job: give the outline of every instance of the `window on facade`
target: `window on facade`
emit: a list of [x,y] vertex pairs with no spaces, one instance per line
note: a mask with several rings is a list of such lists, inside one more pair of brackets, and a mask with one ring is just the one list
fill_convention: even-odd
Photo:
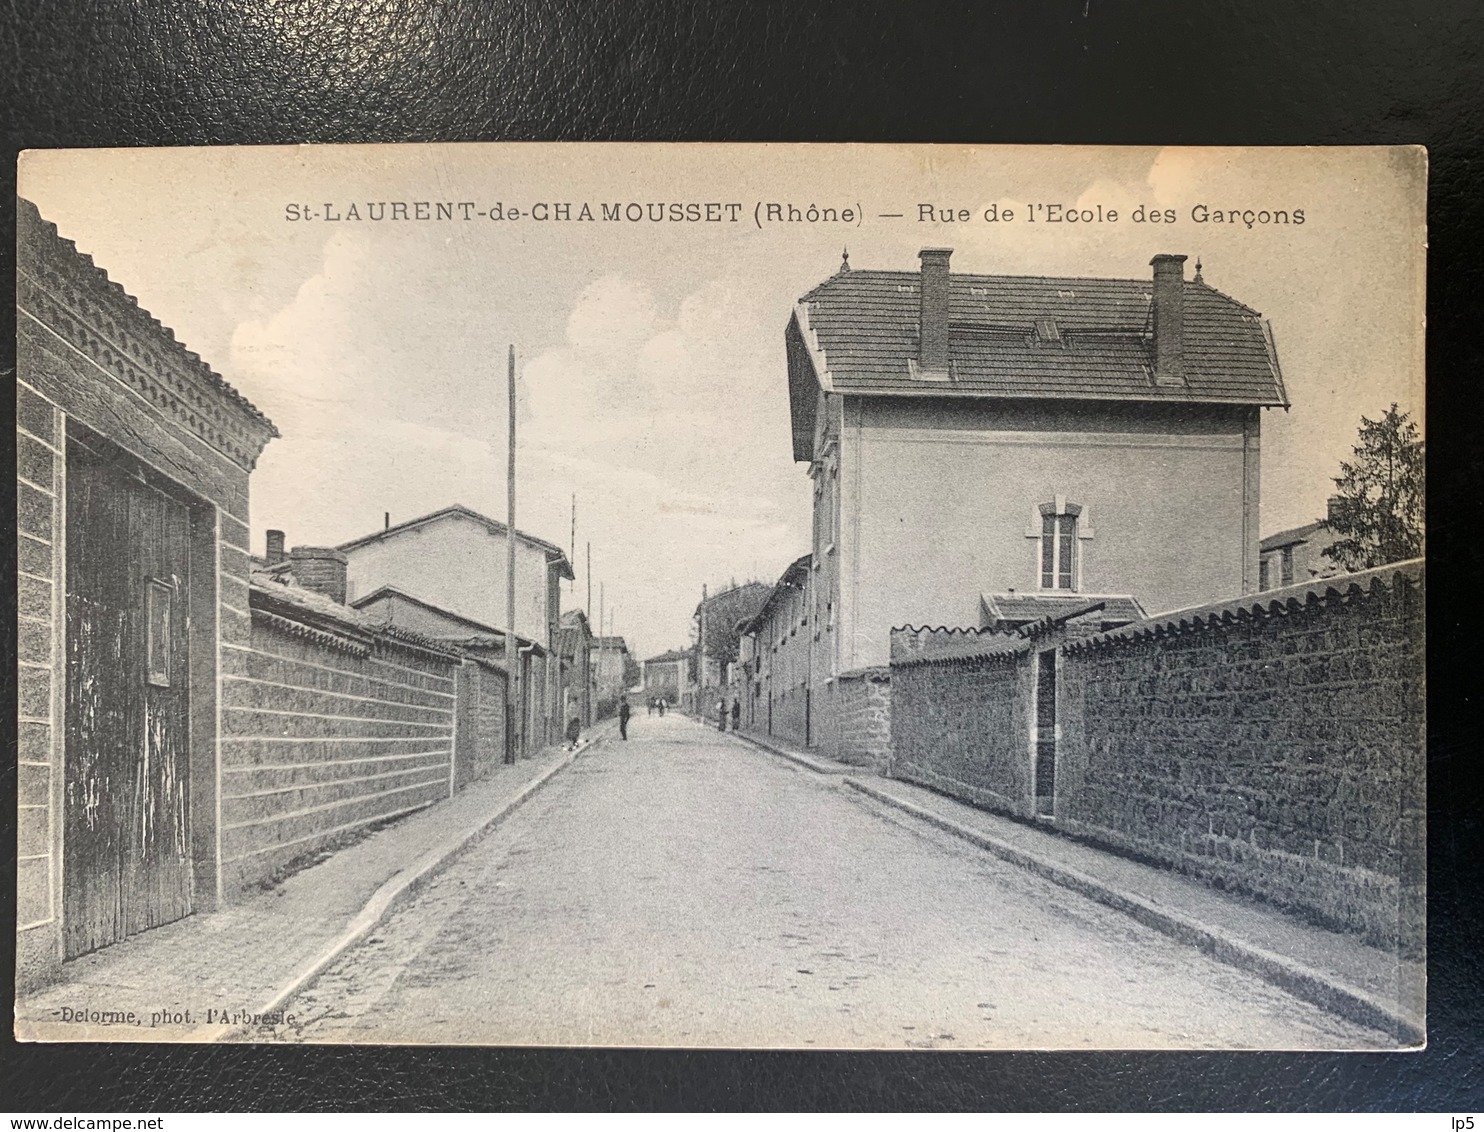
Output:
[[1050,590],[1075,590],[1077,586],[1078,521],[1078,513],[1068,509],[1058,513],[1054,507],[1049,510],[1043,507],[1041,517],[1040,560],[1041,589]]
[[1280,586],[1286,586],[1292,585],[1294,580],[1294,568],[1293,547],[1283,547],[1281,551],[1280,576]]

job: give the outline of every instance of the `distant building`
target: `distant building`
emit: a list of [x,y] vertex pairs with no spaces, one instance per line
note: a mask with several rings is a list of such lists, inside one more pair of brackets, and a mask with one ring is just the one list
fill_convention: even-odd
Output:
[[[387,587],[429,606],[504,632],[507,615],[506,525],[458,504],[347,541],[336,548],[346,558],[347,600],[353,604]],[[575,578],[565,553],[558,546],[518,530],[516,534],[515,634],[532,648],[520,674],[531,698],[519,721],[529,729],[516,737],[519,749],[531,749],[556,740],[562,733],[560,675],[556,649],[559,625],[561,580]]]
[[1344,572],[1340,564],[1322,553],[1338,539],[1331,526],[1337,511],[1345,503],[1340,497],[1330,497],[1326,518],[1267,536],[1260,543],[1262,591],[1269,590],[1322,578],[1332,577]]
[[798,302],[785,334],[794,457],[808,464],[814,495],[810,598],[809,740],[838,758],[882,764],[880,715],[889,711],[889,639],[894,626],[978,626],[988,609],[1028,595],[1133,602],[1154,613],[1257,590],[1260,410],[1287,404],[1273,340],[1258,312],[1184,273],[1184,255],[1155,255],[1152,275],[1139,279],[1057,278],[950,274],[948,249],[923,249],[919,272],[842,269]]
[[704,695],[705,702],[700,705],[702,712],[714,711],[714,702],[731,683],[734,665],[738,662],[739,628],[753,617],[768,598],[771,588],[765,583],[750,581],[739,585],[735,584],[708,596],[696,607],[694,614],[699,634],[704,633],[704,646],[696,674],[698,684],[697,695]]
[[595,681],[592,651],[593,636],[585,613],[581,610],[570,610],[561,615],[559,632],[558,653],[564,668],[562,719],[566,720],[576,716],[583,728],[590,727],[595,720]]
[[812,651],[822,637],[810,619],[813,606],[811,556],[806,554],[790,565],[769,593],[760,610],[741,627],[741,654],[745,680],[742,716],[744,726],[806,746],[812,745]]
[[642,662],[642,677],[645,697],[649,699],[664,699],[668,704],[679,705],[689,688],[691,671],[694,658],[694,650],[671,650]]
[[614,714],[620,695],[628,689],[630,666],[632,662],[623,636],[609,636],[594,637],[588,649],[593,673],[596,718],[601,718]]

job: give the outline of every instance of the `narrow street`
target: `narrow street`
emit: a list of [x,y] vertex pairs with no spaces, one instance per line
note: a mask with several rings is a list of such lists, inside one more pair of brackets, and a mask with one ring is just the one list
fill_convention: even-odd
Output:
[[1351,1024],[982,851],[840,790],[837,784],[679,716],[653,717],[638,712],[628,742],[608,741],[588,751],[293,1002],[298,1024],[277,1034],[288,1041],[933,1048],[1138,1047],[1385,1048],[1388,1037]]

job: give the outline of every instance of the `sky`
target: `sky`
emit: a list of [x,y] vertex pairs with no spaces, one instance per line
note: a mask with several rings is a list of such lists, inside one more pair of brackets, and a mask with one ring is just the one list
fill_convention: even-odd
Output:
[[[517,527],[570,549],[575,495],[575,581],[562,608],[586,607],[590,542],[593,619],[600,605],[641,657],[686,644],[700,587],[775,577],[808,546],[811,494],[805,466],[792,463],[783,332],[796,300],[837,269],[847,247],[852,267],[915,270],[920,247],[952,246],[955,272],[1146,278],[1152,254],[1174,251],[1202,261],[1205,280],[1270,319],[1292,408],[1264,411],[1260,527],[1263,534],[1317,519],[1360,422],[1395,403],[1422,419],[1423,159],[1417,150],[898,146],[468,144],[29,152],[20,160],[20,193],[279,426],[251,478],[252,544],[260,553],[267,528],[285,529],[289,544],[334,544],[457,502],[505,518],[507,347],[517,349]],[[737,203],[736,223],[603,221],[601,203]],[[1303,225],[1196,222],[1196,210],[1305,210]],[[1027,222],[1033,203],[1120,213],[1116,222]],[[454,219],[415,219],[415,201],[450,202]],[[795,205],[805,220],[768,223],[766,204]],[[1132,222],[1136,207],[1174,213],[1174,223]],[[809,223],[809,205],[858,215]],[[1016,211],[1014,221],[986,222],[989,206]],[[378,223],[369,203],[387,202]]]

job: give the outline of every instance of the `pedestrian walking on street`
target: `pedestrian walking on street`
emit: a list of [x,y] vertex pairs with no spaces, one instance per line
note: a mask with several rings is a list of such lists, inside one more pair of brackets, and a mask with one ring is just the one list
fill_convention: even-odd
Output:
[[665,716],[667,708],[667,700],[663,697],[659,699],[658,706],[659,714],[662,718]]
[[740,717],[740,698],[734,698],[731,707],[731,721],[732,731],[735,732],[739,729]]
[[577,746],[580,736],[580,721],[578,717],[574,715],[569,719],[566,730],[566,738],[569,750],[575,750]]
[[627,727],[631,712],[630,706],[626,696],[621,694],[618,714],[619,719],[621,739],[627,740]]
[[646,705],[646,715],[652,715],[654,710],[654,698],[648,698]]
[[718,703],[717,707],[719,719],[719,730],[724,733],[727,728],[727,708],[724,696]]

